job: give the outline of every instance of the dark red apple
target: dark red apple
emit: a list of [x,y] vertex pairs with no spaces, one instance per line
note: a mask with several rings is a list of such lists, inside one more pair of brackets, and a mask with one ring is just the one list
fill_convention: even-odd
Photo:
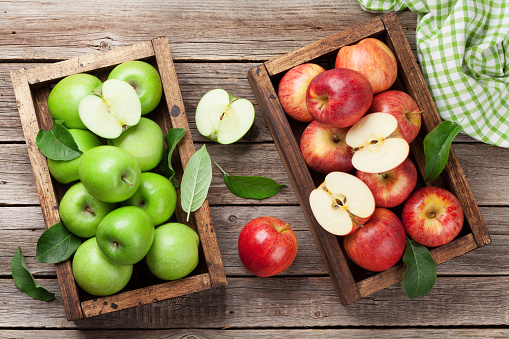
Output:
[[312,121],[305,129],[301,137],[300,144],[301,152],[305,161],[310,168],[319,173],[323,174],[327,174],[334,171],[348,172],[353,169],[352,160],[353,153],[351,147],[346,144],[345,139],[348,128],[341,128],[324,125],[316,121]]
[[238,239],[238,251],[240,259],[247,270],[260,277],[269,277],[280,273],[287,269],[296,257],[298,246],[297,238],[290,225],[276,218],[264,216],[256,218],[252,220],[243,227]]
[[380,272],[388,269],[395,265],[402,257],[404,253],[406,245],[406,235],[401,220],[391,211],[384,208],[376,208],[374,213],[366,224],[353,233],[344,237],[344,249],[350,259],[362,268],[375,272]]
[[305,63],[294,67],[285,73],[280,82],[278,88],[278,97],[282,107],[287,114],[298,121],[305,122],[309,122],[313,120],[312,116],[309,113],[306,102],[306,94],[308,86],[311,81],[316,75],[325,71],[325,69],[317,64],[309,63]]
[[356,71],[344,68],[336,68],[321,73],[314,77],[309,84],[306,97],[308,110],[311,116],[317,121],[323,124],[341,128],[351,126],[361,118],[369,108],[372,102],[373,94],[370,83],[366,77],[360,73]]
[[421,116],[422,112],[415,101],[407,93],[396,90],[389,90],[376,95],[373,99],[372,104],[367,113],[378,112],[388,113],[394,116],[398,121],[399,131],[407,141],[409,143],[413,141],[418,134],[421,127]]
[[453,240],[459,233],[463,227],[464,217],[462,207],[457,197],[446,189],[433,186],[427,186],[417,190],[408,198],[403,207],[402,215],[402,219],[405,230],[410,238],[422,245],[429,247],[434,247],[443,245]]
[[417,170],[410,158],[406,158],[403,163],[391,170],[381,173],[370,173],[359,171],[356,172],[356,176],[368,186],[373,194],[376,206],[379,207],[391,208],[400,205],[408,198],[415,188],[417,181]]

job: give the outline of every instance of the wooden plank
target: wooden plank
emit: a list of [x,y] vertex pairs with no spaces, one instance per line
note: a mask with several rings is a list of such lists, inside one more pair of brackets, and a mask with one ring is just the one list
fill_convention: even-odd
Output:
[[[299,206],[232,206],[211,206],[211,212],[226,273],[229,276],[248,276],[252,275],[243,267],[238,256],[237,247],[238,236],[243,226],[251,220],[259,216],[270,215],[291,223],[291,227],[296,232],[299,243],[299,249],[294,262],[282,275],[287,276],[324,276],[328,274],[319,251],[302,212]],[[39,277],[55,277],[55,271],[53,265],[39,263],[35,258],[36,241],[45,228],[41,209],[37,206],[31,207],[0,207],[0,276],[9,276],[11,271],[10,262],[18,246],[22,247],[27,265],[31,272]],[[507,261],[507,244],[509,240],[509,230],[507,226],[509,218],[509,207],[482,207],[481,211],[488,225],[493,241],[491,245],[480,248],[442,264],[438,266],[438,273],[444,275],[509,275],[509,261]]]
[[428,329],[404,328],[379,329],[375,328],[369,329],[314,329],[287,329],[283,330],[273,329],[182,329],[160,330],[59,330],[20,330],[10,329],[0,330],[0,338],[9,338],[30,339],[34,338],[45,339],[54,339],[69,338],[86,339],[92,336],[96,339],[107,339],[121,337],[137,338],[142,337],[158,339],[181,339],[186,338],[193,339],[220,338],[226,339],[245,338],[272,338],[276,339],[311,338],[358,338],[362,339],[383,338],[391,339],[396,338],[424,338],[428,339],[459,338],[509,338],[509,330],[505,328],[487,328],[477,329],[469,328],[465,329],[449,328]]
[[[52,2],[10,0],[2,2],[2,13],[0,23],[4,33],[0,35],[1,58],[5,60],[39,60],[44,59],[59,60],[82,56],[102,51],[146,41],[158,36],[168,36],[176,60],[267,60],[377,16],[362,10],[356,1],[326,2],[318,6],[314,0],[300,0],[298,6],[291,0],[278,1],[262,0],[255,2],[218,2],[207,0],[188,2],[152,2],[148,0],[126,0],[121,7],[115,2],[95,0],[79,4],[71,0]],[[416,14],[407,11],[398,15],[415,47]],[[96,8],[101,8],[102,15],[97,15]]]
[[[509,276],[483,277],[439,277],[433,290],[425,296],[410,301],[399,283],[346,306],[340,304],[330,278],[318,277],[229,278],[228,286],[124,310],[74,322],[66,321],[62,305],[57,301],[47,303],[31,299],[18,290],[9,279],[0,279],[0,294],[2,301],[0,308],[0,328],[22,328],[29,324],[32,329],[40,328],[121,329],[140,329],[191,328],[195,329],[228,328],[278,328],[282,331],[293,328],[364,326],[416,327],[421,328],[434,326],[505,327],[509,324],[509,312],[507,308],[509,301]],[[41,284],[50,290],[57,291],[58,287],[56,280],[39,279]]]
[[[11,77],[18,106],[19,113],[23,128],[30,161],[45,222],[46,229],[60,221],[57,207],[57,200],[54,191],[46,160],[36,145],[36,137],[39,130],[38,119],[35,107],[25,71],[23,69],[11,72]],[[78,301],[78,292],[72,273],[70,260],[55,264],[55,269],[57,273],[65,309],[69,319],[78,319],[82,317],[81,310]]]

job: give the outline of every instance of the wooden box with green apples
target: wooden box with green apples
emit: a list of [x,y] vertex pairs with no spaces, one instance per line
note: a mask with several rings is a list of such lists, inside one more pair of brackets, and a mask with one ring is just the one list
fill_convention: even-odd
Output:
[[[226,285],[226,277],[206,196],[195,206],[180,204],[185,194],[179,185],[195,152],[167,38],[158,38],[147,42],[34,68],[12,71],[11,76],[20,116],[47,230],[39,239],[37,256],[40,261],[54,263],[68,320],[81,319]],[[13,276],[17,285],[31,296],[43,300],[54,297],[37,286],[20,287],[15,276],[30,273],[20,265],[14,270],[15,261],[24,262],[19,248],[13,260]],[[179,246],[166,246],[176,242]]]
[[402,280],[405,291],[410,298],[420,297],[431,290],[436,280],[436,265],[491,242],[485,223],[450,143],[458,129],[442,121],[396,15],[393,11],[268,61],[249,70],[248,77],[262,112],[271,132],[308,223],[342,303],[348,304]]

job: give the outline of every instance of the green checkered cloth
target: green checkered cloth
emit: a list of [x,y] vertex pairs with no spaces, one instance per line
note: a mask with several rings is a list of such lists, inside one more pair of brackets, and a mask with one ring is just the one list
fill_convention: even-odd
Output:
[[481,141],[498,146],[509,147],[509,0],[358,0],[363,9],[370,12],[398,11],[407,8],[418,15],[416,35],[418,59],[425,78],[438,110],[443,119],[455,122],[461,125],[463,132]]

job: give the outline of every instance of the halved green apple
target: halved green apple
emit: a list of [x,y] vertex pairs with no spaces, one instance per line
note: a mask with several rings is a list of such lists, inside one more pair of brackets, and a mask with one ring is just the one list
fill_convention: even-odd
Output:
[[137,93],[133,87],[128,83],[122,80],[114,79],[109,79],[91,93],[82,99],[79,104],[79,115],[81,120],[89,130],[101,137],[109,139],[113,139],[119,137],[123,131],[139,122],[141,115],[141,104]]
[[201,99],[197,106],[195,119],[198,131],[204,136],[221,144],[230,144],[236,142],[248,132],[254,121],[255,111],[252,103],[248,100],[234,97],[222,89],[215,89],[206,93]]

